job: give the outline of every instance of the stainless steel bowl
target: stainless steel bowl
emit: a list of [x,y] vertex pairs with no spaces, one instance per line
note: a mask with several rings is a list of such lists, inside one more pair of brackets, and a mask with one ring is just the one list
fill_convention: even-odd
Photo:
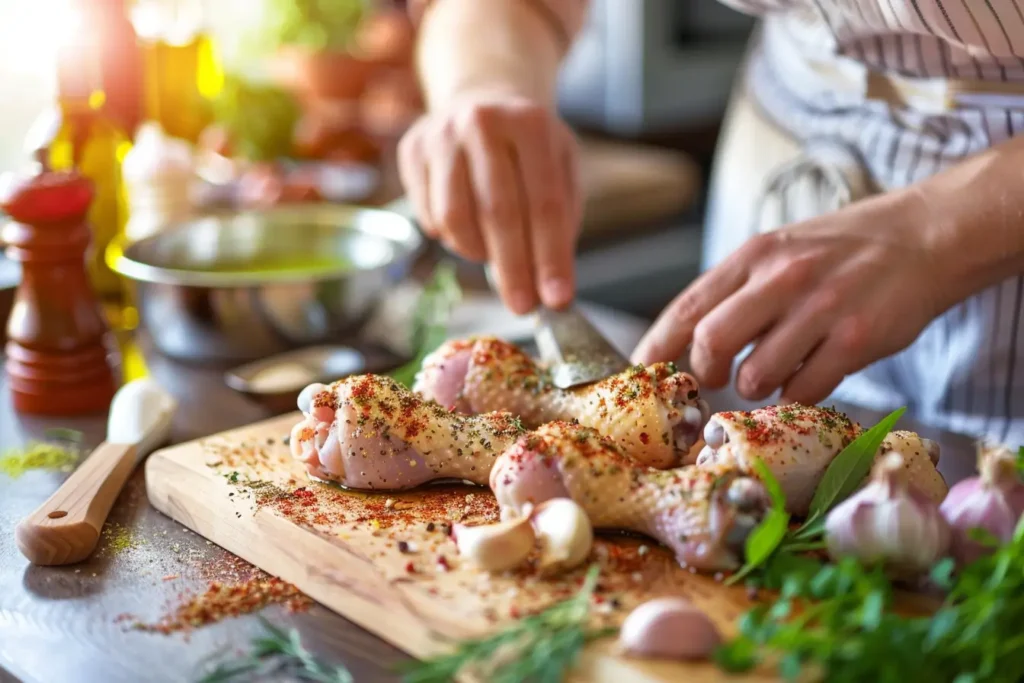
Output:
[[[178,359],[193,361],[247,361],[307,345],[335,341],[356,330],[388,288],[404,278],[424,240],[411,222],[395,212],[331,204],[305,204],[260,211],[207,216],[135,242],[110,265],[132,283],[141,325],[162,352]],[[245,263],[303,263],[303,259],[319,268],[306,272],[292,268],[244,272]],[[347,262],[334,267],[324,261],[336,258]]]

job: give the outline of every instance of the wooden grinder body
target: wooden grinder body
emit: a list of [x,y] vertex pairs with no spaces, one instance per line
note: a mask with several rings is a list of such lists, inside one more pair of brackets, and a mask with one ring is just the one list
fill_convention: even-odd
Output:
[[0,229],[0,242],[6,243],[6,256],[21,263],[22,275],[8,323],[5,367],[16,411],[40,415],[67,416],[104,412],[117,389],[106,343],[108,331],[99,302],[88,279],[84,257],[91,241],[86,216],[94,194],[90,182],[75,172],[53,172],[40,163],[33,174],[12,180],[0,193],[0,207],[13,219]]

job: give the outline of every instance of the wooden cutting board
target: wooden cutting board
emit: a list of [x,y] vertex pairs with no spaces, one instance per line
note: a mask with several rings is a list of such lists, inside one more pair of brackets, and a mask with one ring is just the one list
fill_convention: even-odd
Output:
[[[445,523],[494,521],[498,509],[488,490],[471,487],[432,488],[404,494],[360,494],[309,481],[282,441],[300,416],[296,413],[155,452],[145,464],[148,499],[157,509],[215,543],[268,572],[294,584],[317,601],[414,656],[425,657],[445,651],[455,640],[488,632],[524,613],[575,593],[584,569],[556,579],[541,579],[525,571],[517,577],[492,577],[461,565],[454,542],[443,532]],[[742,588],[727,588],[711,578],[682,571],[667,552],[642,539],[613,536],[598,538],[592,557],[602,564],[598,606],[601,623],[619,623],[638,602],[661,594],[683,595],[710,614],[726,636],[733,633],[736,618],[751,605]],[[616,654],[614,638],[591,645],[570,680],[597,683],[649,683],[675,681],[771,680],[769,676],[727,677],[709,663],[688,664],[627,659]],[[411,544],[407,553],[399,551],[399,540]]]

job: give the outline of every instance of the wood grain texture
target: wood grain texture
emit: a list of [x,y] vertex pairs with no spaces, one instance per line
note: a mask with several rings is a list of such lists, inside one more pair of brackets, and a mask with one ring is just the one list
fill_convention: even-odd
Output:
[[19,524],[16,530],[17,545],[24,556],[36,565],[61,565],[77,563],[87,558],[95,549],[108,514],[136,464],[136,453],[133,445],[104,443],[97,447],[48,500]]
[[[300,416],[293,414],[154,453],[145,464],[149,501],[161,511],[233,553],[294,584],[322,604],[419,658],[440,652],[456,640],[488,632],[509,621],[511,613],[527,613],[573,592],[582,572],[546,581],[527,572],[518,577],[488,576],[460,563],[453,541],[436,530],[427,532],[427,522],[458,521],[459,506],[450,504],[465,496],[493,498],[487,489],[429,489],[407,493],[360,494],[309,481],[300,465],[291,459],[281,439]],[[724,633],[733,633],[735,620],[750,604],[742,588],[727,588],[715,580],[681,570],[672,558],[647,540],[604,536],[596,545],[592,560],[602,563],[602,603],[621,605],[600,615],[603,622],[619,623],[636,603],[662,594],[684,595],[710,614]],[[598,643],[587,652],[573,680],[594,682],[764,680],[768,678],[729,678],[709,664],[687,664],[630,660],[617,656],[613,641]],[[298,516],[245,496],[247,486],[232,482],[260,481],[257,490],[271,483],[283,490],[303,489],[316,495],[316,505]],[[485,521],[476,511],[481,505],[468,506],[467,523]],[[400,553],[396,541],[411,543],[414,553]],[[447,572],[435,563],[441,554],[451,567]],[[415,574],[406,571],[409,561],[415,563]],[[390,509],[380,505],[390,498]]]

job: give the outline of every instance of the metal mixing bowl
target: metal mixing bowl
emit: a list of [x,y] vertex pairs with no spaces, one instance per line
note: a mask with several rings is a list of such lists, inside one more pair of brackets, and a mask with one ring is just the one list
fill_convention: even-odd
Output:
[[[395,212],[332,204],[305,204],[260,211],[207,216],[169,229],[134,243],[110,265],[132,283],[141,325],[163,354],[189,361],[248,361],[302,346],[335,341],[356,330],[388,288],[404,278],[424,240],[411,222]],[[302,258],[320,265],[318,270],[305,273],[292,269],[243,272],[244,263],[303,263]],[[348,262],[324,269],[325,258]]]

